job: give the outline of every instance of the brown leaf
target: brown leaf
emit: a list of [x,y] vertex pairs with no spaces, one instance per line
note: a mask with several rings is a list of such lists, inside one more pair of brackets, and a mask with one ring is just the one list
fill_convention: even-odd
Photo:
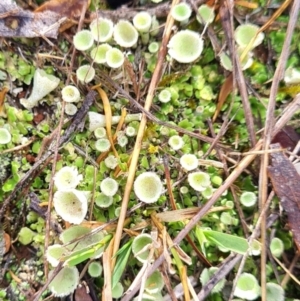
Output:
[[23,9],[10,0],[1,0],[0,5],[0,37],[38,37],[42,36],[54,38],[57,38],[58,31],[60,24],[59,20],[62,19],[60,15],[50,11],[45,11],[41,13],[34,13],[30,11]]
[[92,301],[92,300],[91,296],[90,296],[87,291],[89,289],[83,285],[80,285],[75,291],[75,301]]
[[[286,213],[288,218],[289,226],[293,234],[294,240],[299,251],[300,251],[300,187],[299,185],[300,181],[300,177],[291,161],[281,152],[273,152],[271,154],[272,166],[268,166],[268,173],[272,183],[273,188],[275,192],[280,199],[282,207]],[[270,146],[271,149],[276,149],[280,148],[280,144],[277,143]]]
[[220,91],[218,98],[218,102],[217,105],[216,110],[212,119],[213,121],[214,122],[218,116],[228,96],[232,91],[233,87],[233,77],[232,72],[226,79],[221,88]]
[[276,134],[272,141],[272,143],[280,143],[281,147],[285,148],[289,148],[289,150],[293,150],[296,146],[299,140],[300,140],[300,136],[295,130],[295,129],[290,126],[286,126]]
[[7,87],[3,87],[0,91],[0,116],[2,117],[6,117],[6,114],[4,105],[5,97],[7,93],[9,90],[9,88]]
[[40,12],[51,11],[62,16],[66,17],[70,19],[79,19],[82,9],[85,5],[89,6],[90,0],[51,0],[46,2],[35,10],[35,12]]
[[10,248],[11,244],[11,239],[9,235],[10,234],[8,234],[4,232],[5,249],[5,250],[4,254],[8,252]]

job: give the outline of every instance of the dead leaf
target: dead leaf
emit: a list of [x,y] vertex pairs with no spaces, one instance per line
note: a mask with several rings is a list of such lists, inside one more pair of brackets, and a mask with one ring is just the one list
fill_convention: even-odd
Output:
[[[160,212],[161,213],[156,213],[156,216],[160,221],[165,222],[173,222],[184,221],[184,220],[193,218],[201,209],[201,207],[191,207],[189,208],[179,209],[175,210]],[[220,206],[218,207],[214,207],[210,209],[207,213],[208,214],[210,213],[222,211],[231,209],[225,206]]]
[[11,243],[11,239],[9,235],[9,233],[8,235],[5,231],[4,233],[5,249],[4,254],[5,254],[9,251]]
[[61,18],[61,15],[54,12],[49,11],[45,11],[40,13],[35,13],[28,10],[23,9],[10,0],[1,0],[0,7],[0,37],[30,37],[28,38],[36,37],[45,36],[43,37],[57,38],[58,32],[60,25],[65,18]]
[[272,141],[272,143],[280,143],[281,147],[284,148],[288,148],[289,150],[293,150],[296,146],[299,140],[300,140],[300,136],[295,130],[295,129],[290,126],[286,126],[276,134]]
[[[273,152],[271,154],[272,166],[268,166],[268,173],[272,183],[273,188],[275,192],[280,199],[282,208],[286,212],[288,219],[289,226],[292,232],[295,243],[300,252],[300,218],[299,220],[300,212],[300,177],[291,161],[281,152]],[[271,149],[276,149],[280,148],[280,144],[277,143],[270,146]]]
[[6,117],[6,114],[4,104],[5,99],[6,95],[9,90],[9,88],[5,87],[3,87],[0,91],[0,117]]
[[216,110],[212,119],[213,121],[214,122],[218,116],[228,96],[232,91],[233,87],[233,77],[232,72],[226,79],[221,88],[220,91],[218,98],[218,102],[217,105]]
[[92,299],[88,292],[88,287],[87,287],[84,285],[80,285],[75,291],[75,301],[92,301]]
[[83,7],[88,7],[90,3],[90,0],[51,0],[46,2],[35,10],[36,13],[39,13],[49,11],[71,19],[79,19],[82,11]]

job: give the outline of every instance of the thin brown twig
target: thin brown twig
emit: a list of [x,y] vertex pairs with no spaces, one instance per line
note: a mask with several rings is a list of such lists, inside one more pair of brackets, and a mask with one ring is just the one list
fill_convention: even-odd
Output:
[[254,147],[256,143],[255,131],[254,126],[254,122],[247,91],[246,82],[242,70],[239,56],[235,48],[234,40],[233,27],[233,1],[223,0],[219,11],[221,19],[222,24],[229,48],[231,55],[233,63],[233,75],[234,81],[238,86],[242,101],[245,117],[247,127],[250,141],[252,147]]
[[[243,231],[246,237],[250,236],[249,235],[249,232],[247,227],[244,222],[245,218],[243,211],[240,205],[240,202],[238,201],[236,192],[233,186],[230,186],[230,189],[233,196],[235,206],[237,209],[240,220],[242,225]],[[222,161],[223,165],[224,172],[227,178],[229,176],[229,172],[226,160],[225,159],[223,151],[219,149],[217,149],[217,153],[219,158],[219,161]],[[209,120],[208,123],[210,131],[212,135],[212,137],[215,137],[216,136],[213,128],[211,120]]]

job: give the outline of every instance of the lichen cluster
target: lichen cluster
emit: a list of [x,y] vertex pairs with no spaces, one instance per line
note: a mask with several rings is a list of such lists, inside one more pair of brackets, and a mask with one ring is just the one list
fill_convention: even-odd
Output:
[[[51,217],[62,229],[61,234],[52,228],[48,234],[48,247],[44,251],[45,235],[45,216],[31,208],[32,198],[19,196],[14,211],[26,210],[24,224],[16,231],[17,243],[35,248],[40,257],[44,252],[52,270],[62,262],[63,268],[50,283],[49,289],[55,296],[62,297],[71,294],[77,289],[82,268],[92,278],[99,297],[105,278],[101,264],[103,252],[111,247],[118,219],[122,213],[122,201],[127,185],[128,174],[143,114],[139,106],[146,101],[150,81],[157,66],[166,18],[160,18],[141,10],[128,19],[122,18],[116,21],[107,17],[97,17],[77,32],[71,29],[66,40],[59,39],[52,59],[35,65],[27,50],[23,56],[0,50],[0,86],[10,91],[5,103],[0,108],[0,202],[4,201],[20,181],[45,152],[58,141],[55,136],[50,139],[50,144],[44,144],[61,120],[61,134],[65,133],[84,101],[87,89],[94,89],[100,95],[89,109],[84,124],[58,150],[58,157],[53,161],[52,155],[36,172],[29,182],[28,189],[35,193],[41,206],[53,198],[53,203],[50,207]],[[222,193],[213,207],[188,234],[193,245],[185,242],[173,245],[172,240],[187,223],[227,180],[230,171],[238,165],[242,153],[250,148],[246,117],[241,96],[235,93],[235,86],[228,80],[234,68],[232,50],[224,42],[224,34],[219,19],[218,6],[201,5],[195,8],[187,2],[182,2],[169,11],[175,23],[168,42],[161,76],[153,93],[153,102],[143,135],[140,141],[140,152],[127,208],[128,212],[119,252],[114,258],[116,267],[112,274],[111,292],[114,299],[119,299],[134,281],[134,275],[147,269],[162,252],[166,258],[166,269],[163,274],[158,270],[142,282],[141,300],[162,300],[168,297],[164,279],[166,271],[179,274],[172,278],[172,287],[179,283],[183,271],[195,282],[204,286],[220,270],[216,267],[205,268],[197,255],[203,254],[205,265],[220,266],[232,251],[242,255],[249,251],[243,273],[238,277],[233,296],[247,300],[257,300],[262,293],[257,262],[262,249],[262,242],[257,239],[250,244],[247,239],[253,231],[257,220],[258,201],[257,174],[250,168],[236,180],[235,186]],[[252,92],[249,100],[256,127],[265,121],[268,98],[267,82],[273,77],[268,66],[258,59],[257,52],[271,43],[274,47],[274,60],[278,59],[283,41],[283,34],[281,30],[264,34],[259,26],[246,22],[235,24],[233,47]],[[272,256],[281,259],[292,247],[292,237],[275,223],[269,245]],[[283,78],[285,85],[277,96],[278,104],[285,104],[293,86],[299,84],[298,59],[292,54]],[[267,298],[284,300],[284,291],[276,283],[276,278],[268,261]],[[233,278],[234,274],[217,282],[208,300],[222,300]],[[66,69],[55,61],[57,56],[64,54],[64,64],[70,64],[71,46],[76,49],[73,69]],[[278,200],[274,199],[271,206],[272,210],[278,210]],[[104,225],[108,227],[95,232],[90,228]],[[228,86],[230,91],[222,103],[221,91],[226,94]],[[212,30],[215,35],[215,44],[211,45]],[[53,183],[53,196],[48,189]],[[7,273],[6,278],[11,282],[11,275]],[[8,88],[11,81],[14,89]],[[17,98],[17,105],[11,100]],[[56,164],[52,172],[52,162]]]

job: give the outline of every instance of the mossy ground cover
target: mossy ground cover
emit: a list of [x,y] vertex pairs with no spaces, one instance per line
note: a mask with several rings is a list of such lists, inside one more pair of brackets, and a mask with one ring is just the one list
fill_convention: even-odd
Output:
[[[288,22],[292,22],[292,9],[283,9],[285,1],[235,3],[231,24],[225,3],[208,3],[214,16],[208,25],[197,11],[201,1],[192,2],[190,19],[176,22],[169,16],[171,1],[152,4],[148,1],[115,11],[94,0],[86,10],[86,19],[62,31],[56,40],[37,38],[1,38],[0,58],[0,155],[1,271],[0,300],[50,300],[74,293],[75,300],[121,299],[134,300],[139,289],[141,300],[179,300],[228,300],[231,293],[244,300],[295,300],[300,294],[299,285],[292,277],[299,278],[297,247],[279,198],[272,193],[272,185],[266,176],[267,152],[271,141],[281,142],[284,153],[293,150],[299,139],[297,109],[288,115],[287,108],[297,100],[300,82],[299,16],[289,45],[285,46]],[[120,19],[130,23],[129,27],[139,38],[129,46],[120,41],[119,32],[104,41],[94,41],[92,48],[75,50],[73,38],[78,31],[90,29],[89,25],[95,18],[97,12],[102,9],[115,26]],[[196,45],[203,46],[202,51],[192,51],[193,59],[179,57],[171,37],[187,31],[196,37]],[[241,48],[235,29],[245,23],[252,23],[260,41],[253,37]],[[131,25],[139,7],[150,13],[151,24],[147,32]],[[35,93],[43,93],[47,85],[41,89],[44,78],[58,84],[29,107],[23,104]],[[54,287],[61,280],[50,282],[57,272],[70,275],[69,291]],[[69,84],[75,88],[81,97],[71,104],[61,92]],[[88,80],[76,71],[84,65],[96,74]],[[95,63],[95,47],[105,45],[105,53],[98,53],[105,62]],[[84,282],[90,292],[79,298],[79,285]],[[178,48],[187,53],[193,45],[185,43]],[[286,117],[283,125],[274,126],[279,117]],[[210,287],[207,283],[212,276],[217,285]],[[105,61],[106,52],[115,49],[108,57],[112,62]],[[281,75],[276,69],[283,66]],[[236,54],[236,63],[231,62]]]

